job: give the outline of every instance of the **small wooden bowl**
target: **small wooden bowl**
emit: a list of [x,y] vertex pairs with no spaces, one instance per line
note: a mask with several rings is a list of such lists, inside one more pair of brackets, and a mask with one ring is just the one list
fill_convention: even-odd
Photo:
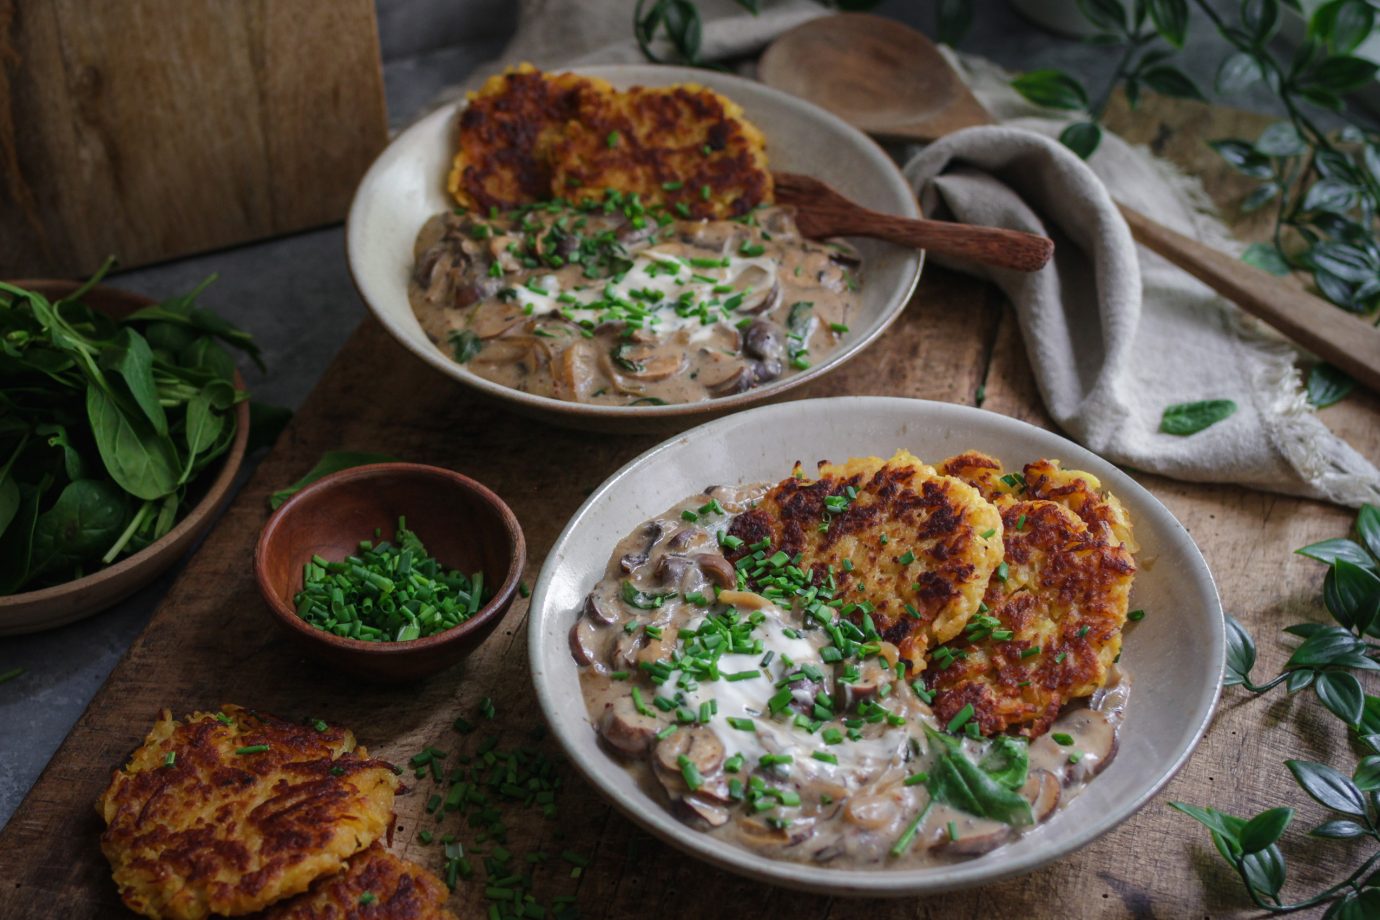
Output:
[[[459,661],[491,633],[513,601],[526,560],[525,539],[515,515],[497,495],[478,482],[448,469],[408,463],[385,463],[352,468],[322,478],[290,498],[268,519],[255,550],[255,569],[258,586],[276,622],[309,654],[346,672],[380,682],[401,683],[431,675]],[[498,585],[496,593],[472,618],[442,633],[405,642],[373,642],[339,637],[310,625],[297,615],[293,599],[303,584],[303,567],[315,554],[336,561],[355,553],[361,540],[373,540],[376,528],[391,536],[401,515],[432,556],[448,568],[466,572],[483,571],[485,584]]]
[[[27,634],[61,626],[102,611],[145,586],[181,558],[209,527],[227,500],[246,453],[250,425],[248,400],[238,404],[235,414],[236,434],[212,479],[209,469],[195,486],[206,490],[200,499],[166,535],[142,550],[82,578],[47,588],[0,597],[0,636]],[[156,301],[135,293],[98,285],[82,298],[85,304],[118,320]],[[49,280],[19,280],[16,285],[42,294],[52,300],[65,296],[80,287],[76,282]],[[237,389],[245,389],[244,379],[237,372],[233,380]]]

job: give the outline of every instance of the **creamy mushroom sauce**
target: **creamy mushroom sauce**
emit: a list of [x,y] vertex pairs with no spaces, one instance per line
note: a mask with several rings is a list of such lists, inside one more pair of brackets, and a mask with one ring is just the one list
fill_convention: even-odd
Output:
[[[1012,737],[985,739],[945,731],[904,673],[897,677],[895,648],[881,641],[874,655],[831,663],[821,655],[831,636],[812,620],[748,591],[723,553],[722,541],[733,515],[749,509],[773,484],[763,483],[739,487],[713,487],[676,505],[620,542],[602,579],[588,597],[569,635],[591,721],[605,744],[617,753],[647,793],[665,802],[680,819],[714,836],[768,857],[843,867],[908,866],[981,854],[1011,840],[1066,802],[1110,762],[1131,682],[1115,665],[1106,686],[1087,704],[1070,705],[1046,734],[1031,742]],[[973,765],[994,768],[1013,751],[1027,754],[1027,778],[1008,783],[1030,804],[1029,825],[1011,825],[931,800],[930,778],[952,745]],[[718,680],[692,676],[693,667],[678,662],[707,621],[736,611],[742,645],[717,657]]]
[[442,213],[426,223],[418,235],[408,298],[430,340],[480,376],[518,390],[575,402],[620,405],[687,403],[738,393],[805,369],[836,347],[857,312],[860,259],[847,245],[802,239],[789,209],[765,207],[728,222],[675,220],[620,200],[617,207],[542,205],[484,219],[468,213]]

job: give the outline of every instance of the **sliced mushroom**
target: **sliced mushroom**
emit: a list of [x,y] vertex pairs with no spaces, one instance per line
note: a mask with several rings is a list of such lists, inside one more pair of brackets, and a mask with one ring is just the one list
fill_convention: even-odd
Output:
[[[1102,771],[1110,762],[1116,751],[1117,743],[1115,728],[1104,713],[1089,708],[1078,708],[1061,715],[1050,727],[1049,732],[1031,742],[1030,755],[1032,763],[1049,764],[1055,769],[1063,770],[1063,781],[1065,785],[1088,780]],[[1060,745],[1054,739],[1055,734],[1067,734],[1073,738],[1073,745]]]
[[615,606],[606,598],[601,598],[592,593],[587,598],[583,609],[584,615],[593,621],[604,624],[611,624],[617,622],[619,615]]
[[573,624],[569,634],[569,642],[572,655],[578,664],[585,666],[592,666],[601,673],[607,670],[602,661],[602,647],[605,643],[599,626],[589,618],[581,617]]
[[723,555],[716,553],[706,553],[693,556],[695,562],[708,579],[722,589],[730,589],[736,587],[736,571],[733,565],[726,560]]
[[718,770],[723,763],[725,750],[722,742],[713,730],[701,727],[691,727],[678,730],[659,742],[654,752],[655,762],[665,769],[675,771],[678,775],[681,771],[680,757],[684,756],[697,768],[701,776],[708,776]]
[[482,304],[475,310],[470,320],[469,327],[480,339],[488,339],[496,337],[524,322],[527,318],[522,309],[515,304],[494,301]]
[[614,349],[619,353],[611,357],[614,373],[622,377],[642,382],[654,382],[667,379],[681,372],[687,363],[684,351],[671,348],[629,348],[623,344]]
[[1020,793],[1030,801],[1035,824],[1043,822],[1058,806],[1061,796],[1061,780],[1048,770],[1038,769],[1031,772]]
[[691,545],[703,539],[703,532],[696,527],[683,527],[676,531],[669,539],[666,545],[668,550],[678,553],[684,553]]
[[743,392],[754,387],[756,380],[754,368],[748,365],[741,365],[734,374],[715,384],[706,384],[706,389],[712,397],[722,397]]
[[566,401],[585,402],[599,383],[599,366],[597,349],[590,340],[580,339],[572,343],[552,365],[552,385],[555,396]]
[[843,809],[843,817],[850,823],[869,830],[879,830],[888,828],[895,824],[900,816],[900,809],[895,799],[885,795],[856,795],[849,798]]
[[844,710],[852,710],[864,700],[875,698],[885,678],[885,673],[875,658],[868,658],[863,661],[859,669],[857,679],[852,682],[845,682],[840,679],[836,679],[836,697],[842,704]]
[[702,795],[696,793],[685,797],[681,800],[685,808],[709,826],[714,827],[723,826],[729,819],[729,812],[727,808],[710,800]]
[[774,359],[751,362],[750,366],[753,376],[754,384],[764,383],[775,379],[780,376],[784,369],[781,361]]
[[785,353],[784,335],[779,325],[759,318],[750,324],[743,336],[744,350],[749,354],[760,359],[780,359]]
[[639,713],[631,697],[624,696],[614,701],[605,711],[601,726],[601,732],[606,741],[618,750],[631,755],[640,755],[649,749],[661,726],[657,718]]
[[744,294],[744,298],[735,311],[740,314],[755,315],[767,312],[775,308],[781,301],[781,287],[773,272],[758,266],[750,266],[741,273],[736,280],[736,285]]
[[686,573],[692,566],[692,561],[684,556],[666,553],[660,556],[654,570],[654,574],[658,584],[664,587],[679,587]]
[[1010,826],[983,821],[972,833],[961,833],[957,839],[950,839],[947,834],[940,840],[940,844],[945,852],[967,856],[975,856],[989,852],[1009,841],[1014,835],[1014,831]]
[[671,526],[659,521],[651,521],[644,526],[641,535],[645,542],[640,550],[626,554],[620,559],[620,567],[626,572],[631,573],[636,568],[647,561],[653,549]]

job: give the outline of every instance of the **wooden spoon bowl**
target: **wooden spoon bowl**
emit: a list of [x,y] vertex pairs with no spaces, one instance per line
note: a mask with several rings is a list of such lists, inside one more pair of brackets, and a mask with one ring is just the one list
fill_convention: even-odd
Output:
[[[478,482],[448,469],[408,463],[385,463],[352,468],[325,477],[292,496],[269,519],[258,539],[254,561],[257,584],[274,620],[307,653],[333,667],[377,682],[400,683],[423,678],[455,664],[491,634],[513,601],[526,560],[525,538],[515,515],[497,495]],[[391,540],[400,515],[423,542],[429,554],[446,567],[468,573],[482,571],[485,584],[497,586],[495,593],[471,618],[444,632],[410,641],[378,642],[344,638],[311,626],[296,613],[293,599],[303,586],[303,566],[316,554],[335,562],[355,553],[361,540],[375,540],[376,530]]]
[[[180,559],[209,528],[228,499],[246,453],[249,430],[249,404],[247,400],[237,405],[234,417],[237,432],[218,469],[207,469],[193,487],[200,497],[169,532],[145,548],[81,578],[47,588],[0,597],[0,636],[27,634],[65,625],[109,608],[149,583]],[[83,297],[83,303],[118,320],[154,302],[149,297],[98,284]],[[53,280],[20,280],[12,283],[54,300],[70,294],[80,286],[76,282]],[[236,372],[234,382],[237,389],[245,389],[244,379]]]

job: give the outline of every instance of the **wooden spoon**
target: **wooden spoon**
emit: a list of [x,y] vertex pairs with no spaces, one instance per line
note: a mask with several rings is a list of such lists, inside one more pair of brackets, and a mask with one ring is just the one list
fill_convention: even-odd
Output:
[[[961,128],[995,122],[953,71],[934,44],[922,34],[894,20],[868,14],[848,13],[814,19],[780,36],[762,55],[758,74],[764,83],[814,102],[869,133],[895,138],[930,141]],[[1145,215],[1118,203],[1135,239],[1306,348],[1340,368],[1371,389],[1380,392],[1380,329],[1237,259],[1165,227]]]
[[853,202],[820,180],[799,174],[775,172],[773,176],[776,202],[795,207],[797,224],[804,236],[817,239],[838,236],[857,236],[887,240],[906,246],[963,258],[979,263],[1026,272],[1038,271],[1050,260],[1054,246],[1053,241],[1043,236],[1002,228],[975,226],[943,221],[904,218],[873,211]]

